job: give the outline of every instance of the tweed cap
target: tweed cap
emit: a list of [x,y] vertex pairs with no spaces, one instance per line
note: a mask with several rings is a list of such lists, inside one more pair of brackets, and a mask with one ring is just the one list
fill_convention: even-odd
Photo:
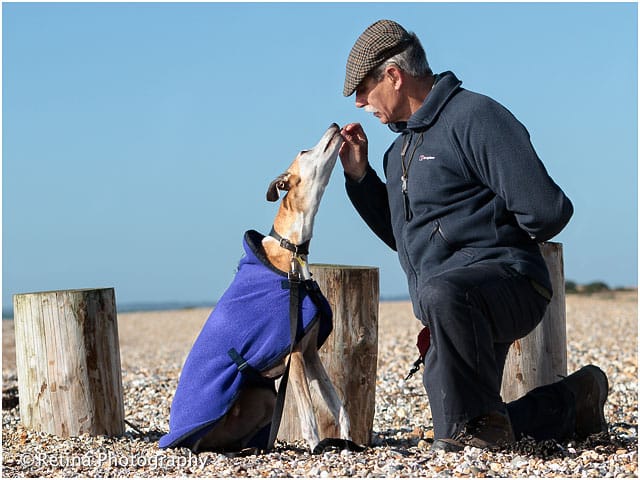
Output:
[[396,22],[391,20],[379,20],[368,27],[360,36],[355,43],[349,54],[346,66],[346,74],[343,92],[345,97],[352,95],[358,86],[371,71],[388,59],[404,50],[411,43],[412,38],[406,30]]

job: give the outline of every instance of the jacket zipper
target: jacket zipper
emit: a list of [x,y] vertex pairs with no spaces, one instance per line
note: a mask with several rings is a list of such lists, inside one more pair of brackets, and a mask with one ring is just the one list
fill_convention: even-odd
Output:
[[[418,147],[422,144],[423,138],[423,133],[421,133],[416,141],[408,160],[405,166],[405,158],[413,137],[413,133],[412,132],[404,139],[401,151],[401,166],[402,170],[401,183],[401,189],[403,198],[403,202],[405,221],[408,222],[412,219],[412,215],[408,193],[408,174],[409,168]],[[414,290],[417,291],[418,285],[418,275],[409,255],[406,240],[406,236],[403,231],[403,245],[405,259],[413,277]]]
[[408,138],[405,138],[401,152],[401,165],[402,169],[401,184],[401,188],[403,196],[403,202],[405,221],[408,222],[412,219],[412,215],[408,193],[408,175],[410,166],[418,147],[423,143],[423,131],[418,137],[406,165],[405,164],[405,157],[413,136],[413,132],[409,134]]

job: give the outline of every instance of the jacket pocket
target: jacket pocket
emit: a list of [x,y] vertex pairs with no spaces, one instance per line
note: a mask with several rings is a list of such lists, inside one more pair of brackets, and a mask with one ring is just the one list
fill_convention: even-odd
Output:
[[[475,257],[474,249],[470,247],[460,246],[455,243],[447,233],[446,227],[444,227],[442,219],[434,221],[434,227],[431,233],[431,237],[432,241],[437,236],[442,244],[451,252],[452,256],[460,256],[462,259],[471,260]],[[466,261],[462,263],[467,263]]]
[[452,252],[456,251],[457,249],[454,244],[450,239],[443,226],[442,219],[434,221],[433,229],[430,238],[433,242],[435,236]]

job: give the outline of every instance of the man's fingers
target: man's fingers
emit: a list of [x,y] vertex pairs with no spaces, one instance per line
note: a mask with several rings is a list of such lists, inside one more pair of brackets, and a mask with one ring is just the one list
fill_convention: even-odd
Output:
[[367,140],[363,130],[359,123],[352,123],[344,126],[341,132],[342,136],[348,142],[354,144],[361,144]]

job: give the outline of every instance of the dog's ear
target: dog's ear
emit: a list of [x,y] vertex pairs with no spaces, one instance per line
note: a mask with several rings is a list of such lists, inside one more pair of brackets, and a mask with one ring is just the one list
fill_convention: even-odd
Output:
[[290,187],[288,182],[290,177],[290,173],[283,173],[271,182],[268,188],[266,195],[266,199],[271,202],[276,202],[279,198],[279,191],[288,191]]

